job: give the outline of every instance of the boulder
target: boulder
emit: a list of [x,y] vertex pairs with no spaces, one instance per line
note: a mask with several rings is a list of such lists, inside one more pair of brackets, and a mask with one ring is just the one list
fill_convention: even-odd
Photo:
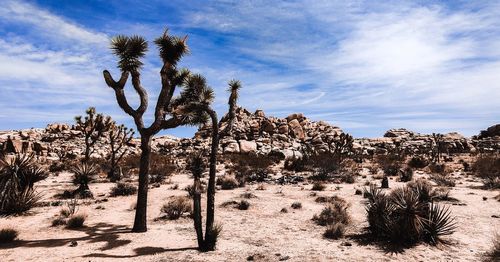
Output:
[[292,137],[302,140],[306,137],[305,136],[304,131],[302,127],[297,119],[292,119],[288,124],[290,129],[290,133],[292,136]]
[[243,153],[253,153],[257,151],[257,145],[255,141],[240,140],[239,142],[240,152]]

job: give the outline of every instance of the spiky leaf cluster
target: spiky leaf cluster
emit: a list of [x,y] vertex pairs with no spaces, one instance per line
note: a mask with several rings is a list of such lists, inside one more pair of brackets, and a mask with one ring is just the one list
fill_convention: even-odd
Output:
[[164,63],[169,64],[175,67],[182,57],[189,54],[189,49],[186,43],[187,36],[182,38],[177,36],[173,36],[168,34],[168,28],[161,37],[159,37],[154,41],[158,48],[160,53],[160,57],[161,57]]
[[148,49],[148,43],[143,37],[139,36],[129,36],[119,35],[111,39],[111,47],[112,51],[119,59],[118,64],[118,68],[125,72],[137,72],[142,66],[141,58],[144,57]]
[[183,85],[183,89],[180,94],[179,97],[172,102],[172,106],[180,118],[182,118],[184,123],[194,125],[202,124],[207,122],[208,116],[204,110],[214,101],[214,93],[212,88],[207,85],[206,80],[201,74],[194,74],[189,76],[188,76]]
[[434,245],[440,242],[442,236],[449,235],[453,233],[456,228],[456,223],[450,212],[448,207],[441,206],[432,203],[431,193],[427,192],[429,188],[420,181],[419,186],[407,186],[393,190],[390,194],[385,194],[373,186],[368,190],[365,191],[369,201],[366,208],[369,225],[369,229],[375,236],[387,239],[398,244],[414,244],[422,240]]
[[11,160],[2,159],[0,163],[0,213],[16,213],[23,212],[31,208],[39,199],[39,195],[34,192],[34,184],[48,177],[48,173],[36,163],[33,155],[16,155]]

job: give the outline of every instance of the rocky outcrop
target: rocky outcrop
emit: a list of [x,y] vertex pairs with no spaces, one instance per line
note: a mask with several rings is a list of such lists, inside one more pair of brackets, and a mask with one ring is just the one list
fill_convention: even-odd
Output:
[[[300,113],[291,114],[285,118],[269,117],[261,110],[252,113],[241,107],[236,109],[236,117],[231,134],[225,133],[228,123],[228,116],[224,116],[219,124],[221,132],[219,153],[238,153],[245,154],[254,153],[266,155],[271,154],[280,156],[285,159],[302,158],[304,150],[313,150],[319,152],[327,152],[343,132],[339,127],[333,126],[323,121],[312,121]],[[47,125],[46,129],[34,129],[7,131],[0,131],[0,153],[34,153],[38,155],[56,158],[58,152],[64,151],[71,156],[81,156],[84,151],[84,145],[82,132],[67,124],[56,123]],[[356,152],[366,155],[383,154],[396,147],[401,148],[410,154],[424,154],[429,153],[435,142],[432,135],[418,133],[404,129],[390,129],[380,138],[359,138],[354,140],[353,147]],[[496,152],[500,152],[500,137],[497,132],[500,125],[495,125],[480,133],[483,135],[467,138],[457,133],[446,133],[442,139],[443,153]],[[196,152],[209,149],[211,140],[211,126],[202,126],[193,138],[179,138],[167,135],[155,137],[152,142],[152,149],[157,152],[162,152],[177,157],[184,157]],[[96,146],[94,157],[105,157],[109,152],[109,142],[104,138]],[[127,145],[130,153],[139,153],[139,143],[137,138]]]

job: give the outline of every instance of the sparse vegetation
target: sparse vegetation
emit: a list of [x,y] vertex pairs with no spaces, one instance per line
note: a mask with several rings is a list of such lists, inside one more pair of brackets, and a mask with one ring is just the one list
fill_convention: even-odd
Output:
[[237,209],[242,210],[246,210],[250,207],[250,203],[249,202],[245,200],[241,200],[237,205]]
[[176,196],[171,199],[168,203],[164,204],[162,208],[161,209],[162,213],[165,213],[167,218],[171,220],[175,220],[180,218],[183,215],[187,213],[191,213],[192,211],[192,205],[190,200],[188,197],[180,196]]
[[483,155],[478,157],[472,165],[472,169],[475,175],[483,179],[485,187],[493,189],[497,189],[500,188],[500,157],[497,155]]
[[98,141],[104,137],[105,132],[107,132],[111,126],[112,121],[110,117],[106,115],[106,117],[101,114],[97,114],[95,107],[91,107],[86,110],[86,117],[79,116],[75,117],[77,129],[83,133],[85,145],[84,156],[84,162],[88,163],[92,154],[95,150],[95,146]]
[[110,152],[107,158],[109,159],[110,169],[108,172],[108,178],[113,182],[121,180],[121,169],[119,165],[122,159],[128,150],[127,146],[133,138],[134,132],[133,130],[128,128],[123,125],[117,125],[114,121],[110,123],[108,135],[107,137],[109,141],[110,148]]
[[238,187],[239,185],[239,184],[235,177],[229,176],[226,175],[226,176],[219,177],[217,180],[217,184],[221,186],[221,189],[226,190],[230,190]]
[[69,217],[66,222],[66,227],[70,229],[75,229],[82,228],[87,217],[85,214],[74,214]]
[[412,156],[408,162],[408,166],[415,169],[421,169],[426,167],[429,163],[427,159],[422,156],[418,156],[418,155],[416,156]]
[[494,239],[493,237],[492,245],[491,249],[487,252],[485,253],[483,257],[483,261],[488,262],[498,262],[500,259],[500,234],[496,233]]
[[335,223],[341,223],[347,225],[349,225],[351,221],[351,218],[348,212],[348,208],[351,206],[343,199],[339,197],[337,200],[328,202],[326,207],[323,209],[319,215],[314,215],[313,219],[317,224],[322,226],[331,225]]
[[296,209],[301,209],[302,207],[302,203],[300,202],[294,202],[291,204],[291,208]]
[[127,196],[136,194],[137,190],[137,188],[133,185],[129,183],[119,182],[115,185],[115,186],[111,188],[110,196]]
[[0,229],[0,244],[5,243],[9,243],[13,241],[17,238],[19,234],[18,231],[12,228],[4,228]]
[[311,190],[316,191],[323,191],[326,187],[324,183],[320,182],[314,182],[312,187]]

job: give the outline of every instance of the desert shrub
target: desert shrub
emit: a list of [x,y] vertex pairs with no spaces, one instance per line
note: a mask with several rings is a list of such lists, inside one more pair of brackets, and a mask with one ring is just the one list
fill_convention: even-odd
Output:
[[493,245],[491,249],[487,252],[484,254],[483,261],[488,262],[498,262],[500,258],[500,235],[498,234],[496,234],[493,240]]
[[284,164],[284,169],[290,171],[299,172],[306,171],[307,169],[307,157],[303,157],[299,159],[296,159],[286,160]]
[[429,163],[429,161],[425,158],[422,156],[415,156],[411,157],[407,164],[408,164],[409,167],[417,169],[421,169],[426,167]]
[[472,169],[475,175],[483,179],[486,187],[494,189],[495,188],[500,188],[500,157],[497,155],[484,155],[477,158],[476,160],[472,165]]
[[370,232],[377,237],[390,240],[395,243],[402,244],[414,244],[422,240],[432,244],[436,244],[440,241],[440,237],[452,234],[456,227],[455,221],[447,207],[437,205],[432,203],[432,199],[431,195],[432,187],[422,179],[417,181],[408,183],[405,187],[394,189],[391,193],[387,195],[373,187],[370,188],[370,196],[366,208]]
[[250,203],[249,202],[245,200],[240,200],[242,201],[238,202],[237,207],[236,205],[237,209],[242,210],[246,210],[250,207]]
[[239,196],[242,198],[249,199],[253,198],[257,198],[258,197],[254,194],[250,192],[247,192],[243,193]]
[[236,179],[238,180],[240,184],[244,184],[246,182],[251,182],[255,181],[259,182],[263,182],[267,179],[270,172],[271,166],[278,162],[279,162],[279,158],[275,156],[271,155],[247,154],[227,154],[225,156],[227,161],[233,164],[227,167],[230,172],[234,174]]
[[399,170],[402,166],[403,158],[404,157],[400,155],[395,153],[389,153],[385,155],[377,155],[376,157],[376,161],[377,163],[384,172],[385,176],[395,176],[397,175]]
[[453,187],[456,185],[455,181],[456,180],[451,177],[447,175],[443,174],[431,174],[430,178],[433,181],[439,186]]
[[71,229],[82,228],[87,217],[86,215],[82,214],[76,214],[71,216],[70,216],[66,222],[66,227]]
[[433,162],[428,165],[428,167],[430,172],[433,173],[441,174],[445,173],[446,169],[446,165],[443,163],[440,164],[440,163]]
[[314,182],[312,187],[311,190],[316,191],[323,191],[326,187],[324,183],[320,182]]
[[8,243],[13,241],[17,238],[19,233],[15,229],[9,228],[4,228],[0,230],[0,243]]
[[400,173],[400,181],[403,182],[407,182],[412,180],[413,179],[413,175],[414,173],[412,168],[410,167],[405,167]]
[[288,209],[286,208],[282,208],[280,211],[280,213],[288,213]]
[[67,222],[65,218],[61,217],[57,217],[53,219],[51,224],[53,227],[57,226],[66,225]]
[[343,172],[340,178],[343,183],[345,183],[352,184],[356,182],[356,174],[352,172]]
[[223,229],[223,228],[222,224],[216,222],[213,226],[210,231],[206,232],[205,237],[205,241],[206,241],[212,245],[214,246],[208,248],[213,250],[213,249],[216,245],[218,238],[220,235]]
[[151,163],[149,175],[151,183],[162,183],[169,177],[177,171],[179,170],[174,160],[170,156],[164,155],[157,153],[151,153]]
[[180,196],[176,196],[171,199],[168,203],[164,204],[161,210],[164,214],[165,213],[167,218],[171,220],[175,220],[181,217],[183,214],[192,212],[192,205],[190,200],[188,197]]
[[301,209],[302,207],[302,206],[301,202],[295,202],[291,204],[291,208],[296,209]]
[[458,161],[461,165],[462,163],[463,171],[465,172],[469,172],[471,169],[471,167],[469,163],[462,159],[461,159]]
[[136,194],[137,190],[137,189],[133,184],[121,182],[118,182],[115,186],[111,188],[111,191],[110,195],[113,196],[127,196]]
[[79,194],[83,198],[91,196],[88,184],[95,179],[99,172],[99,169],[97,165],[85,162],[76,165],[72,170],[74,174],[72,180],[73,184],[79,186],[75,193]]
[[341,202],[345,202],[346,205],[348,203],[342,198],[336,195],[332,196],[318,196],[315,200],[316,203],[328,203]]
[[327,225],[327,227],[323,235],[326,238],[333,239],[337,239],[343,236],[344,236],[346,229],[346,225],[342,223],[337,222],[330,225]]
[[[189,185],[184,188],[184,190],[188,192],[188,195],[191,199],[194,195],[194,187],[193,185]],[[202,184],[200,184],[200,193],[202,194],[206,192],[206,186],[205,186]]]
[[331,225],[335,223],[341,223],[345,225],[349,225],[351,221],[351,218],[348,212],[349,204],[343,199],[339,198],[339,200],[335,201],[328,202],[327,206],[321,211],[319,215],[314,215],[313,219],[317,224],[322,226]]
[[40,195],[34,191],[34,184],[48,177],[48,173],[36,162],[33,155],[17,155],[10,159],[4,158],[0,161],[0,214],[17,214],[25,212],[35,206],[40,199]]
[[240,185],[239,184],[235,177],[229,176],[222,176],[217,179],[216,184],[221,186],[221,189],[226,190],[228,190],[236,188]]

